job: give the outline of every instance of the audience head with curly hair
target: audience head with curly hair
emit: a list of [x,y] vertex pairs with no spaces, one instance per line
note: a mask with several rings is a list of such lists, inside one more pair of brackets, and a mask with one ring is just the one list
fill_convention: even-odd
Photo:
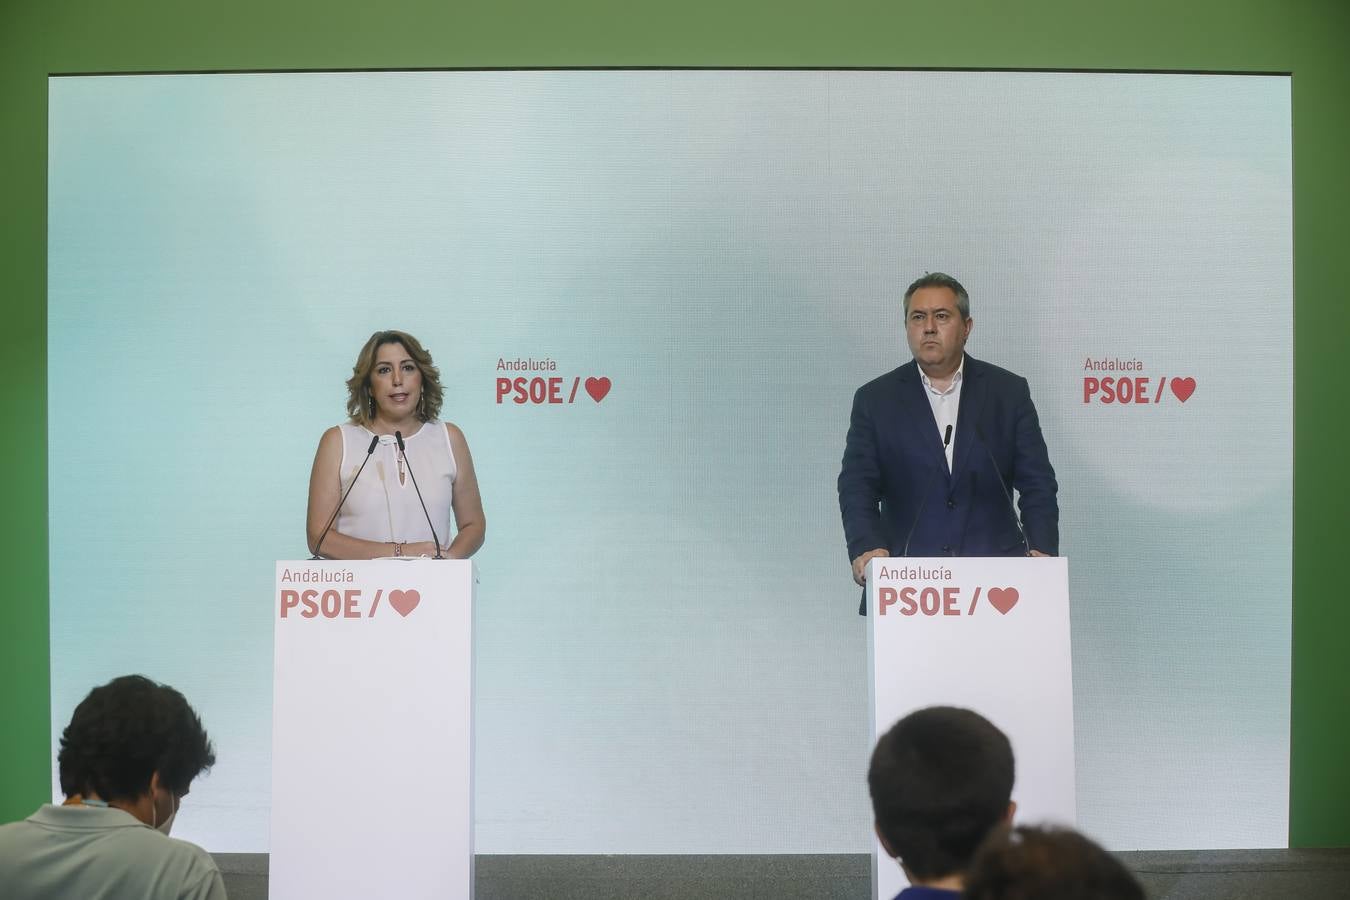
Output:
[[133,801],[150,791],[152,782],[177,798],[186,794],[194,778],[215,764],[214,750],[199,717],[179,691],[139,675],[127,675],[93,689],[77,707],[62,735],[58,757],[61,789],[67,797],[96,797],[108,803]]

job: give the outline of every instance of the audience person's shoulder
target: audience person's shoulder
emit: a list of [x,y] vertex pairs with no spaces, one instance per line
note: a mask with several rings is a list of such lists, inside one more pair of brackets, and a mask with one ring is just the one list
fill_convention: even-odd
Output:
[[157,854],[161,861],[158,869],[179,885],[178,899],[183,900],[221,900],[226,896],[221,872],[213,857],[205,850],[192,842],[138,828],[137,835],[151,854]]
[[190,851],[192,855],[192,862],[184,882],[181,896],[182,900],[226,900],[223,877],[216,863],[209,853],[194,844],[170,838]]
[[1019,826],[995,831],[976,854],[965,883],[965,898],[973,900],[1146,900],[1143,889],[1124,865],[1100,846],[1071,828]]

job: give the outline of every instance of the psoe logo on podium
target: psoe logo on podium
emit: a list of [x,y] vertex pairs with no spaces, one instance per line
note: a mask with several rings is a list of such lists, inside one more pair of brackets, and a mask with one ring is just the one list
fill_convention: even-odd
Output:
[[1007,616],[1015,610],[1022,596],[1019,586],[1003,583],[989,583],[959,584],[954,582],[952,570],[940,567],[904,566],[899,567],[880,565],[876,574],[878,580],[877,603],[879,616],[930,617],[951,617],[974,616],[985,610],[985,615]]
[[[421,602],[421,591],[411,587],[365,589],[345,586],[354,583],[353,573],[347,570],[286,570],[281,573],[278,603],[280,619],[372,619],[386,607],[393,612],[384,614],[386,618],[394,614],[405,619],[413,614]],[[341,586],[319,586],[334,583]]]

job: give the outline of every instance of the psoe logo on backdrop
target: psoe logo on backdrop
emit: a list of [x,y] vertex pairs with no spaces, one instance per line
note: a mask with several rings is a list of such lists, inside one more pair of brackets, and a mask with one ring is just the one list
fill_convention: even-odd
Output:
[[375,617],[381,607],[381,601],[387,597],[385,605],[393,609],[400,617],[407,618],[420,604],[420,591],[413,589],[394,589],[387,592],[382,588],[376,590],[368,605],[361,589],[320,589],[316,588],[298,589],[283,588],[280,592],[279,603],[279,614],[282,619],[290,618],[293,614],[301,619],[358,619]]
[[905,617],[974,616],[982,609],[991,608],[1001,616],[1007,616],[1017,605],[1021,595],[1016,587],[991,587],[977,586],[970,592],[968,603],[964,598],[962,588],[954,585],[920,587],[909,585],[901,587],[879,587],[878,592],[878,615],[898,614]]
[[[552,374],[557,371],[557,363],[551,358],[518,357],[510,359],[499,356],[496,367],[496,403],[500,405],[508,401],[517,405],[560,405],[576,403],[580,389],[597,405],[609,395],[613,384],[608,376],[578,375],[567,376]],[[512,374],[522,372],[536,372],[541,374]]]
[[1196,391],[1197,383],[1195,377],[1145,373],[1144,363],[1136,358],[1105,357],[1099,358],[1087,357],[1082,370],[1087,373],[1083,377],[1083,404],[1120,405],[1153,405],[1169,402],[1186,403]]

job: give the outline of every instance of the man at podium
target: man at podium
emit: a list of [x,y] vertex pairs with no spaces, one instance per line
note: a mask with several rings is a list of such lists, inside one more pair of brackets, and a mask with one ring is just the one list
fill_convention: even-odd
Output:
[[[1056,555],[1058,551],[1057,483],[1025,378],[965,354],[964,347],[973,327],[968,292],[953,276],[931,272],[911,284],[904,296],[905,329],[912,360],[860,387],[855,394],[838,485],[840,509],[855,582],[863,585],[866,563],[874,557]],[[1018,493],[1020,521],[1013,504],[1012,490]]]

